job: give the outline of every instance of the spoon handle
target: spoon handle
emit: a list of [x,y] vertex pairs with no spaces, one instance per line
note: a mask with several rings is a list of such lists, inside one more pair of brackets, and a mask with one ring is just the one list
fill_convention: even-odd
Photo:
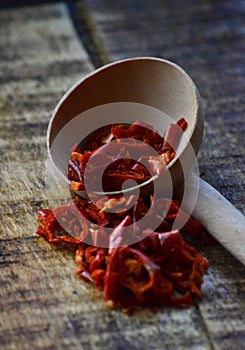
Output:
[[193,217],[202,223],[211,235],[216,239],[242,263],[245,265],[245,216],[237,209],[224,197],[216,190],[204,180],[200,179],[198,199],[193,212]]

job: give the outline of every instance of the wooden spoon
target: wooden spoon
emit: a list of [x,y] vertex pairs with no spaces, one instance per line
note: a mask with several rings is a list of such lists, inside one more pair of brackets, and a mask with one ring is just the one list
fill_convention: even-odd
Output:
[[[171,120],[176,121],[182,116],[188,121],[188,127],[185,133],[186,137],[181,142],[177,151],[177,157],[170,163],[168,167],[174,189],[179,189],[183,183],[188,194],[194,194],[191,201],[192,205],[187,210],[225,247],[245,265],[245,218],[242,213],[206,182],[190,171],[192,163],[196,163],[196,157],[201,143],[203,131],[203,113],[200,96],[192,80],[182,68],[169,61],[151,57],[127,59],[110,64],[95,71],[80,80],[65,94],[56,107],[48,127],[47,138],[47,144],[50,158],[59,171],[66,178],[67,165],[70,155],[70,149],[73,144],[80,141],[99,126],[121,121],[119,113],[124,113],[123,122],[131,123],[136,119],[140,119],[152,125],[160,132],[165,130]],[[163,181],[159,178],[156,183],[158,189],[163,187]]]

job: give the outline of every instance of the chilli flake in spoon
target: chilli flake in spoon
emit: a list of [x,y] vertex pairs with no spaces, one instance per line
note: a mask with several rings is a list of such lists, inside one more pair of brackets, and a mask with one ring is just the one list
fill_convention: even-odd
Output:
[[[181,188],[182,194],[182,206],[187,212],[203,224],[206,229],[225,247],[245,265],[245,217],[229,202],[211,186],[194,174],[198,169],[196,158],[201,142],[203,130],[203,115],[200,96],[191,78],[177,65],[169,61],[151,57],[127,59],[110,64],[95,71],[78,81],[62,98],[55,109],[48,128],[47,141],[50,159],[56,170],[67,181],[67,167],[70,157],[70,150],[73,145],[84,139],[92,132],[105,125],[121,123],[132,124],[137,118],[150,125],[161,134],[172,123],[176,123],[181,116],[187,121],[188,126],[176,151],[176,156],[168,165],[165,175],[154,178],[154,193],[162,194],[171,186],[169,194]],[[147,191],[147,182],[124,189],[124,193],[140,189]],[[99,186],[99,192],[103,192]],[[217,218],[216,212],[220,212]]]

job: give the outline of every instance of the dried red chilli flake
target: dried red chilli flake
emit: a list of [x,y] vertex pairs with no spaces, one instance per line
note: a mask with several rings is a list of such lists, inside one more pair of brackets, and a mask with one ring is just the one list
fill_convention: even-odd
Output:
[[[202,299],[201,287],[203,280],[203,276],[208,267],[208,262],[197,250],[183,239],[183,234],[193,238],[201,239],[204,231],[202,225],[182,210],[178,202],[162,198],[156,200],[152,198],[147,204],[141,197],[135,204],[133,195],[129,198],[121,197],[109,197],[103,200],[94,198],[94,203],[77,196],[72,201],[53,210],[47,209],[38,210],[38,219],[40,224],[37,230],[37,234],[54,244],[63,243],[77,246],[75,258],[77,265],[76,273],[80,278],[93,284],[103,292],[103,300],[110,307],[120,307],[127,312],[131,312],[136,305],[151,307],[166,305],[179,306],[190,306],[195,298]],[[113,138],[136,138],[154,146],[159,155],[171,159],[175,156],[175,151],[171,148],[171,144],[177,145],[176,132],[179,126],[184,132],[188,124],[182,117],[177,123],[178,127],[174,124],[170,125],[163,139],[156,133],[151,126],[147,126],[147,133],[144,124],[138,121],[131,126],[123,125],[112,126],[99,129],[96,133],[95,137],[88,139],[86,145],[77,145],[73,148],[69,167],[68,176],[71,181],[71,189],[83,188],[83,173],[87,162],[92,153],[114,134]],[[151,204],[155,206],[154,217],[149,218],[149,228],[143,231],[143,239],[140,239],[140,219],[145,216]],[[140,163],[129,164],[117,163],[123,171],[128,169],[144,173],[146,179],[147,174]],[[123,229],[132,225],[131,233],[137,242],[129,246],[124,244]],[[186,221],[180,232],[171,228],[176,220]],[[108,235],[105,227],[113,227],[112,233]],[[153,167],[157,168],[157,157],[152,162]],[[151,223],[158,224],[157,229],[152,230]],[[84,238],[89,243],[83,243]],[[110,248],[100,248],[105,245]],[[113,171],[113,166],[108,170]],[[88,227],[87,220],[91,223]]]
[[45,225],[47,221],[49,216],[52,212],[52,210],[50,209],[42,209],[38,211],[38,220],[40,223]]
[[51,211],[47,209],[43,209],[38,211],[38,218],[41,225],[37,228],[37,233],[47,239],[50,243],[54,243],[65,242],[72,244],[80,244],[85,237],[88,233],[88,228],[82,217],[74,207],[68,203],[67,205],[60,206],[55,209]]
[[[107,125],[96,130],[91,134],[79,145],[75,145],[72,150],[68,170],[68,177],[71,182],[71,190],[76,191],[81,191],[85,190],[84,181],[85,168],[89,159],[94,159],[93,166],[86,167],[86,173],[89,174],[87,181],[92,184],[97,183],[98,169],[102,168],[106,168],[103,175],[102,184],[105,191],[109,192],[121,190],[122,184],[125,180],[130,179],[134,180],[139,184],[150,179],[153,174],[159,175],[164,172],[165,168],[174,158],[176,154],[176,150],[183,134],[187,127],[187,123],[185,119],[181,118],[174,124],[170,124],[163,137],[149,125],[139,120],[130,125],[125,124],[113,125]],[[141,165],[142,159],[148,164],[151,172],[146,167]],[[151,149],[154,149],[158,156],[152,154]],[[110,144],[111,139],[116,142]],[[125,155],[129,153],[128,159]],[[108,168],[105,164],[109,164]]]
[[[99,290],[103,291],[103,298],[105,303],[113,307],[120,307],[127,311],[131,310],[137,305],[152,307],[164,305],[183,306],[188,306],[192,304],[195,297],[202,299],[201,288],[204,274],[208,266],[207,260],[193,247],[184,240],[180,232],[172,229],[171,224],[173,217],[178,215],[178,203],[164,199],[159,199],[159,212],[164,203],[169,210],[164,220],[164,224],[160,224],[157,230],[153,231],[149,228],[148,236],[134,244],[129,246],[125,245],[118,248],[102,248],[92,245],[98,243],[95,237],[100,237],[102,244],[106,242],[110,247],[110,241],[118,239],[120,244],[122,238],[120,234],[121,227],[130,223],[131,217],[127,215],[119,224],[115,222],[115,228],[111,237],[107,236],[102,227],[94,230],[90,228],[90,233],[86,228],[86,224],[81,225],[74,214],[74,210],[70,204],[56,208],[53,212],[49,210],[39,210],[38,215],[40,223],[37,233],[45,238],[51,243],[64,242],[68,244],[77,245],[75,260],[78,266],[76,272],[79,277],[94,284]],[[67,223],[76,233],[75,238],[66,232],[57,221],[55,217],[56,213],[65,217]],[[190,236],[199,236],[201,225],[191,218],[187,230]],[[86,201],[76,197],[77,208],[87,209],[89,205]],[[81,242],[85,233],[91,235],[91,245]],[[77,229],[72,228],[75,222]]]

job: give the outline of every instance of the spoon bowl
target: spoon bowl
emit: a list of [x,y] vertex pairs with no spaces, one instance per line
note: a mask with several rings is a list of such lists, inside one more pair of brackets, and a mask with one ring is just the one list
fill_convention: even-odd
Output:
[[[197,153],[202,139],[203,127],[203,115],[200,96],[195,85],[187,73],[180,67],[174,63],[164,59],[149,57],[138,57],[115,62],[96,70],[80,80],[68,90],[56,107],[48,127],[47,139],[49,154],[52,161],[61,173],[66,177],[67,167],[71,148],[74,143],[78,143],[99,126],[106,124],[120,122],[123,114],[123,122],[132,123],[135,119],[139,119],[151,125],[161,134],[165,131],[169,124],[177,121],[180,117],[184,117],[188,124],[184,139],[179,144],[176,157],[168,166],[174,188],[178,188],[183,181],[183,164],[189,169],[194,160],[190,155],[189,147],[193,148],[195,154]],[[164,187],[162,180],[158,188]],[[140,187],[146,187],[147,192],[147,188],[143,182]]]

